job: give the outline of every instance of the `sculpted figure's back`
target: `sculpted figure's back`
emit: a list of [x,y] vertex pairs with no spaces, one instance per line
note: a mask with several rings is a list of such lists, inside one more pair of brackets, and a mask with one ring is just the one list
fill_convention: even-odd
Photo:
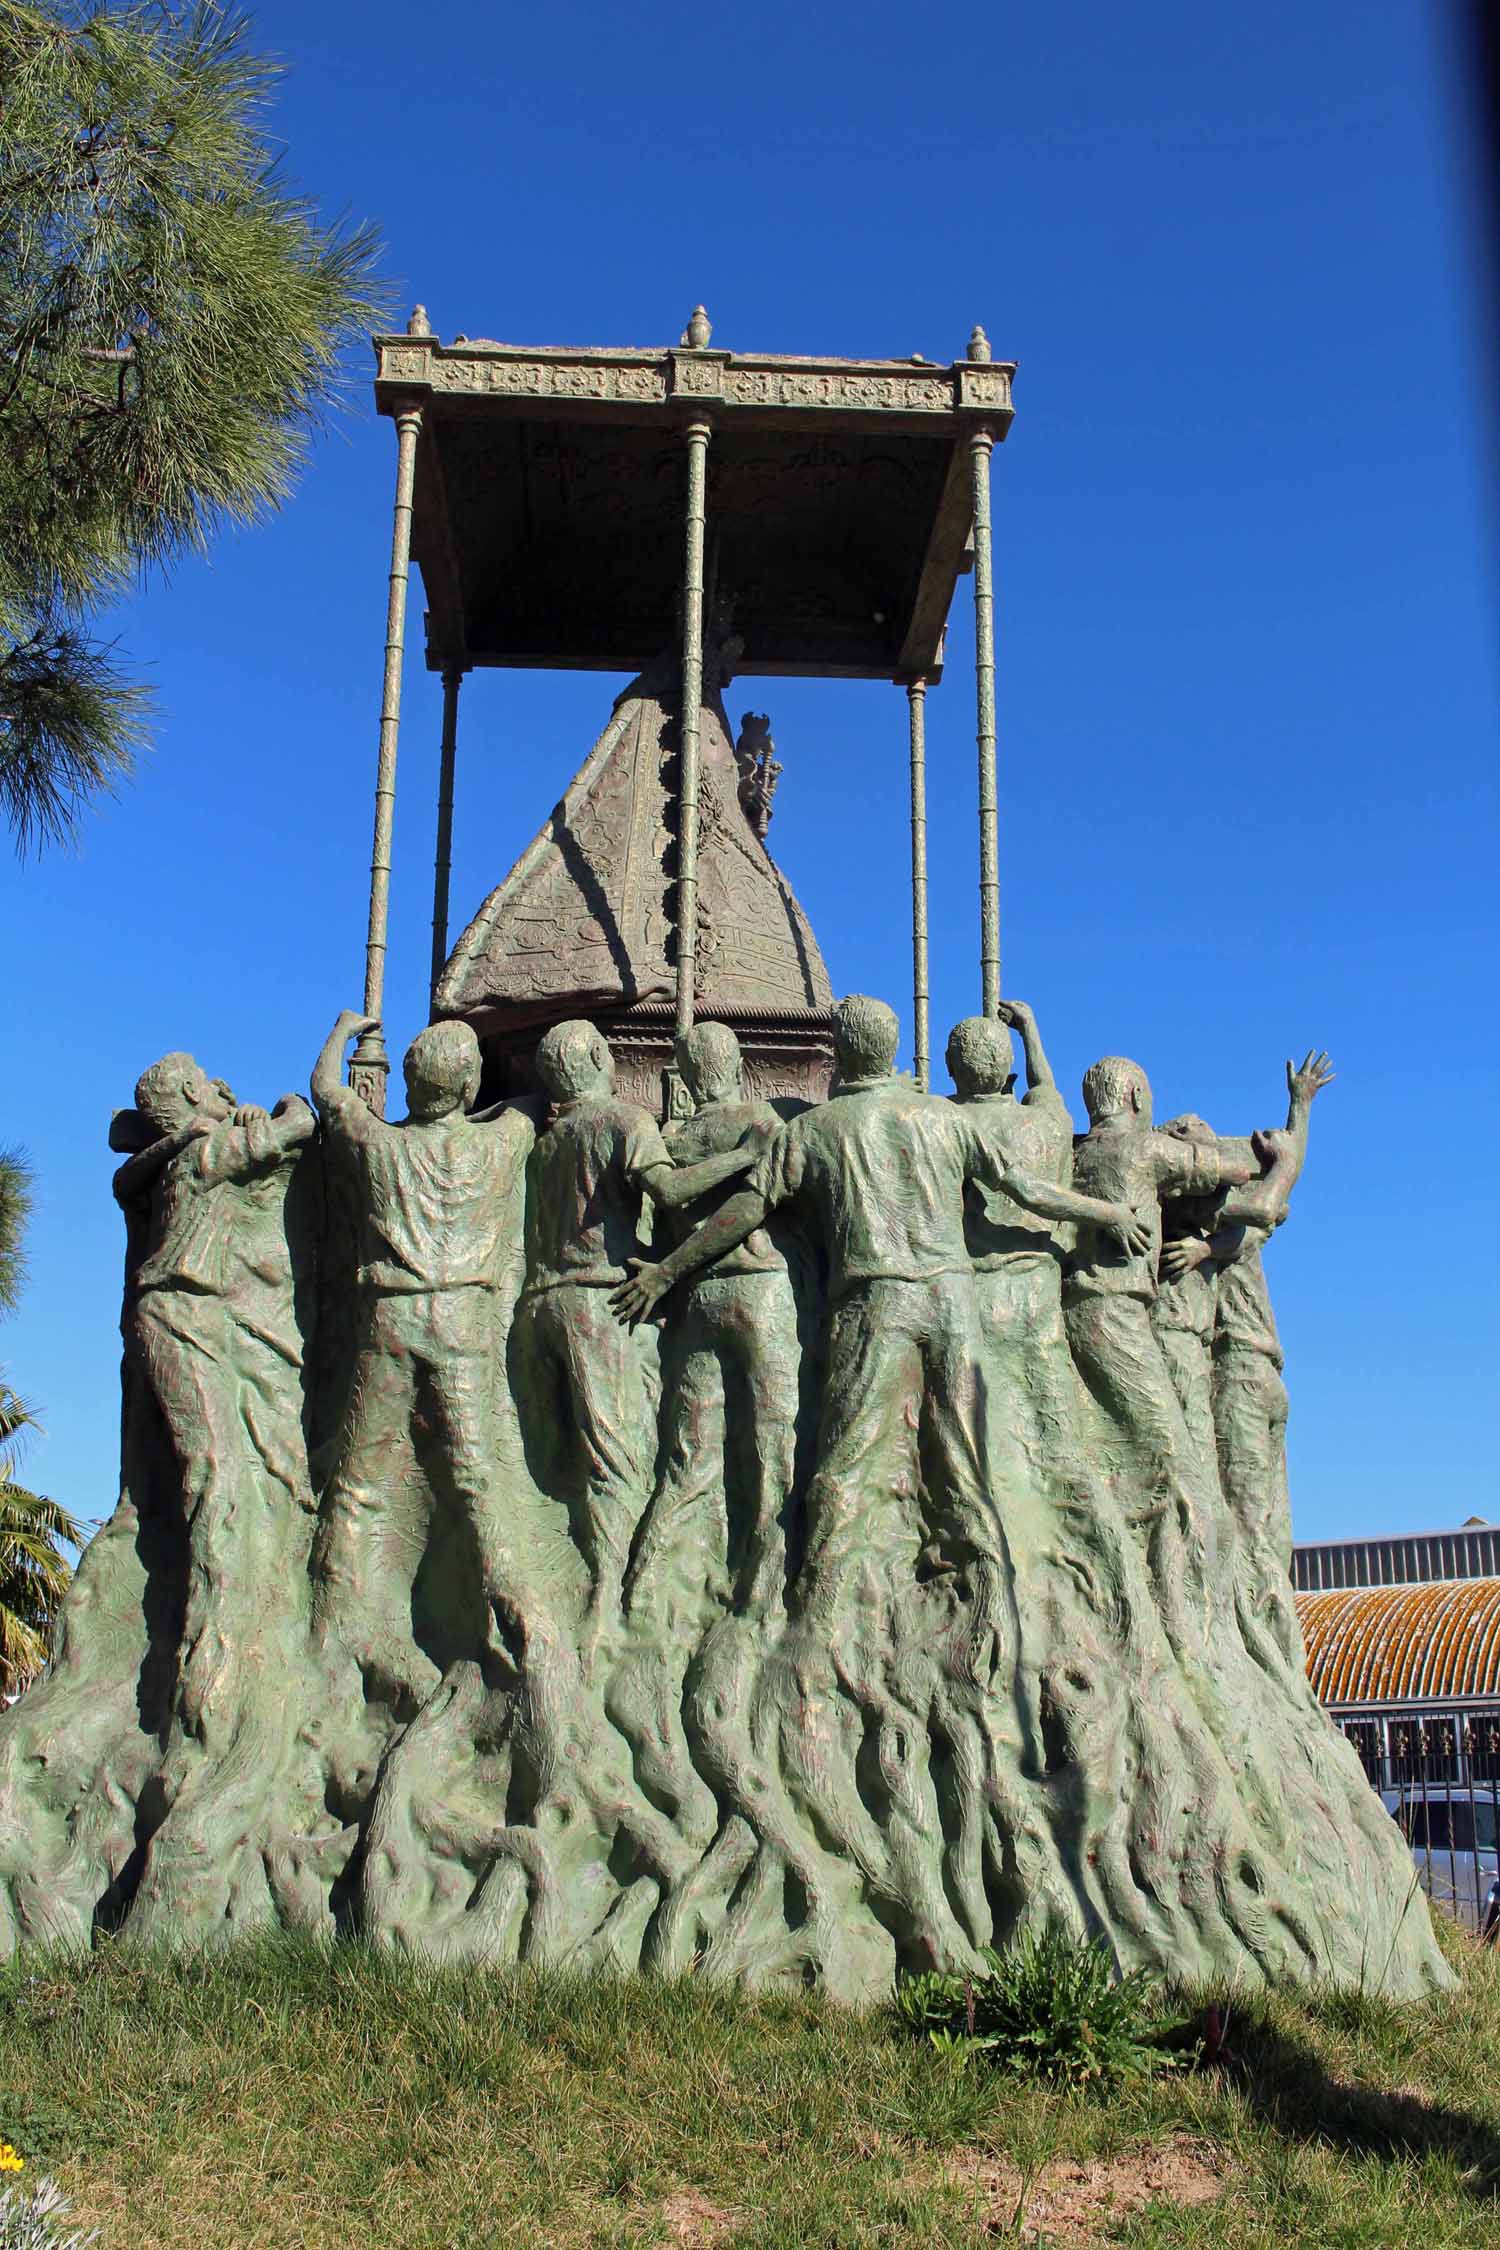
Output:
[[[290,1752],[296,1714],[286,1702],[267,1704],[262,1677],[288,1668],[304,1621],[305,1565],[312,1500],[303,1426],[302,1351],[285,1206],[293,1164],[314,1130],[312,1112],[295,1096],[285,1096],[273,1116],[253,1105],[241,1106],[189,1056],[177,1052],[152,1065],[136,1087],[137,1111],[155,1138],[116,1172],[114,1191],[146,1245],[128,1288],[123,1320],[127,1357],[163,1416],[176,1466],[178,1505],[191,1559],[183,1637],[162,1786],[166,1815],[150,1839],[135,1901],[136,1925],[145,1934],[178,1936],[185,1927],[211,1933],[230,1908],[252,1923],[274,1915],[254,1826],[272,1812]],[[204,1864],[215,1866],[215,1881],[203,1884]]]
[[[821,1625],[833,1625],[862,1532],[881,1496],[924,1490],[930,1521],[907,1526],[914,1543],[972,1580],[979,1638],[998,1627],[1004,1573],[996,1507],[987,1480],[985,1418],[973,1277],[964,1234],[964,1188],[970,1180],[1006,1187],[1030,1209],[1074,1217],[1076,1198],[1016,1172],[967,1109],[923,1092],[893,1071],[899,1029],[894,1012],[880,1000],[856,994],[839,1003],[833,1018],[839,1077],[832,1098],[783,1124],[756,1165],[746,1187],[659,1265],[645,1267],[615,1297],[622,1314],[639,1319],[674,1283],[744,1241],[781,1205],[797,1204],[828,1256],[829,1323],[816,1465],[807,1500],[807,1551],[793,1603]],[[1128,1215],[1093,1202],[1086,1209],[1100,1224],[1129,1223]]]
[[[785,1565],[785,1514],[792,1494],[799,1386],[798,1317],[785,1257],[762,1227],[693,1278],[665,1338],[660,1482],[642,1532],[632,1578],[635,1610],[668,1598],[674,1577],[689,1600],[709,1586],[721,1605],[738,1593],[738,1607],[758,1612],[780,1597]],[[739,1043],[731,1028],[705,1021],[677,1041],[677,1062],[695,1105],[694,1115],[667,1127],[666,1143],[676,1163],[690,1166],[733,1151],[758,1154],[781,1127],[772,1105],[745,1097]],[[722,1183],[669,1217],[672,1239],[681,1241],[725,1202],[729,1183]]]
[[654,1118],[613,1095],[613,1059],[601,1033],[584,1020],[555,1025],[538,1044],[537,1070],[554,1106],[527,1166],[526,1282],[511,1336],[515,1381],[540,1486],[568,1503],[592,1574],[593,1638],[617,1625],[630,1544],[651,1493],[659,1384],[653,1340],[626,1332],[611,1316],[608,1292],[625,1281],[628,1259],[639,1249],[645,1196],[669,1209],[746,1170],[752,1155],[735,1149],[687,1169],[676,1168]]
[[[1044,1218],[1006,1191],[971,1181],[965,1197],[965,1237],[975,1275],[982,1343],[993,1408],[1008,1419],[1047,1487],[1088,1485],[1080,1420],[1083,1398],[1064,1334],[1061,1306],[1062,1276],[1075,1231],[1069,1221]],[[1072,1122],[1054,1082],[1032,1011],[1022,1002],[1001,1002],[1001,1018],[971,1017],[953,1028],[946,1057],[959,1102],[1007,1159],[1041,1183],[1066,1189],[1072,1177]],[[1029,1086],[1023,1103],[1013,1095],[1011,1024],[1022,1033]]]
[[341,1079],[342,1049],[372,1021],[347,1010],[337,1019],[314,1070],[312,1090],[331,1140],[357,1183],[359,1246],[356,1358],[334,1474],[324,1502],[316,1562],[319,1619],[325,1636],[335,1632],[376,1693],[420,1703],[442,1668],[413,1635],[413,1591],[431,1528],[427,1504],[397,1472],[417,1424],[432,1432],[431,1484],[457,1512],[454,1533],[472,1558],[474,1588],[487,1539],[493,1476],[494,1297],[506,1260],[517,1175],[535,1136],[531,1120],[516,1108],[482,1120],[467,1113],[480,1079],[479,1043],[469,1026],[441,1021],[417,1036],[404,1060],[410,1116],[400,1125],[378,1119]]

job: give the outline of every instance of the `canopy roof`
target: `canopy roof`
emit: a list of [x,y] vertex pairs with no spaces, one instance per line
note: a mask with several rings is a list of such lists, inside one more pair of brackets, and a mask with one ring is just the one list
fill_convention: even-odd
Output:
[[708,519],[710,575],[745,641],[741,673],[883,678],[940,674],[945,621],[973,530],[967,436],[978,425],[1003,439],[1011,420],[1011,363],[992,362],[980,331],[960,363],[743,355],[701,346],[646,349],[529,348],[462,337],[443,345],[419,308],[412,333],[377,338],[377,404],[386,413],[422,406],[411,542],[426,592],[428,664],[638,671],[678,637],[688,421],[710,420]]

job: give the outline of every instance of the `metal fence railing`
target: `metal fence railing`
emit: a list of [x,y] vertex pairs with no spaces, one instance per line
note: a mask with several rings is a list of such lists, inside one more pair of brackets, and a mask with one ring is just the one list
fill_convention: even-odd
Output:
[[1399,1824],[1412,1852],[1418,1877],[1431,1900],[1492,1943],[1500,1936],[1500,1709],[1495,1710],[1336,1716],[1336,1723],[1357,1750],[1368,1777]]

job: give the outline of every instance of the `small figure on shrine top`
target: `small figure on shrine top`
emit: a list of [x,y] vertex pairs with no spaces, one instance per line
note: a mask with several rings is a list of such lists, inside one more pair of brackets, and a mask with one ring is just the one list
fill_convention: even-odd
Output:
[[757,836],[764,840],[771,820],[774,796],[784,767],[775,757],[775,745],[770,733],[770,721],[767,715],[748,712],[743,715],[741,730],[733,750],[739,774],[738,798]]

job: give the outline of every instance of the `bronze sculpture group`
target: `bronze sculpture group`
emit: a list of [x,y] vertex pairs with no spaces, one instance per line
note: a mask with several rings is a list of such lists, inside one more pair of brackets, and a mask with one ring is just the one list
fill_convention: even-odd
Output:
[[[122,1504],[83,1562],[55,1667],[0,1735],[0,1944],[124,1930],[202,1940],[267,1922],[368,1933],[455,1954],[805,1980],[868,1997],[904,1966],[963,1963],[1038,1918],[1105,1935],[1120,1959],[1202,1976],[1349,1976],[1378,1947],[1384,1985],[1415,1991],[1444,1974],[1392,1828],[1307,1690],[1289,1587],[1284,1388],[1259,1251],[1289,1207],[1327,1057],[1290,1067],[1286,1126],[1227,1142],[1191,1116],[1157,1128],[1141,1067],[1107,1056],[1084,1076],[1088,1131],[1076,1139],[1030,1010],[1015,1001],[953,1030],[948,1098],[897,1074],[895,1013],[859,995],[833,1011],[837,1080],[826,1102],[773,1104],[746,1094],[735,1034],[707,1020],[678,1041],[688,1113],[667,1124],[615,1095],[609,1044],[592,1022],[559,1022],[538,1043],[540,1095],[475,1110],[481,1049],[467,1024],[436,1021],[406,1054],[407,1119],[387,1124],[341,1081],[344,1048],[371,1020],[340,1016],[301,1099],[248,1108],[181,1053],[144,1074],[115,1187],[129,1224]],[[1012,1030],[1023,1044],[1027,1090],[1014,1093]]]

